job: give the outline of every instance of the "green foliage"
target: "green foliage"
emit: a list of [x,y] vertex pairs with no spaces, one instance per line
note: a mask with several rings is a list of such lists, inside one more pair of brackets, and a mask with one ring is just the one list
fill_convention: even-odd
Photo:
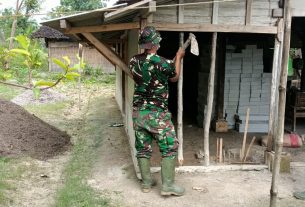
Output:
[[0,46],[0,70],[4,70],[5,68],[6,62],[7,64],[8,59],[10,56],[10,54],[7,48],[3,47]]
[[23,65],[27,68],[28,76],[28,80],[29,86],[32,86],[32,76],[33,72],[37,72],[41,67],[43,63],[43,62],[47,61],[47,55],[41,48],[40,44],[36,41],[31,40],[27,37],[23,35],[18,35],[15,39],[18,43],[18,48],[13,49],[9,51],[10,53],[15,55],[17,56],[21,56],[23,60]]
[[58,6],[54,9],[52,9],[52,13],[54,13],[49,16],[52,18],[54,18],[67,15],[64,13],[69,12],[71,15],[71,13],[81,11],[85,11],[92,10],[104,7],[106,6],[106,2],[110,1],[108,0],[89,0],[85,1],[81,0],[61,0],[60,2],[60,6]]
[[[43,2],[45,0],[25,0],[21,6],[21,10],[18,12],[21,14],[26,14],[23,16],[18,16],[17,20],[17,24],[16,31],[15,35],[23,34],[26,35],[30,35],[32,32],[38,28],[38,24],[37,24],[36,20],[27,15],[28,14],[32,13],[37,12],[40,10],[40,6]],[[7,39],[9,39],[11,33],[11,29],[13,22],[13,16],[15,12],[13,8],[4,8],[6,9],[0,10],[1,17],[2,16],[8,17],[6,18],[0,18],[0,46],[2,45],[3,46],[8,44]]]
[[88,84],[95,83],[100,83],[108,85],[111,85],[115,83],[115,74],[109,73],[103,73],[102,68],[96,68],[89,65],[86,65],[83,72],[84,76],[83,74],[82,80],[83,82]]

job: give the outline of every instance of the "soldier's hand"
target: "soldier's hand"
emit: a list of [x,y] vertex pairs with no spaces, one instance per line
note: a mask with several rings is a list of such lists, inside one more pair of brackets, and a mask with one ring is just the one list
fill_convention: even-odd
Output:
[[176,54],[177,59],[182,59],[185,55],[185,50],[184,49],[180,47]]

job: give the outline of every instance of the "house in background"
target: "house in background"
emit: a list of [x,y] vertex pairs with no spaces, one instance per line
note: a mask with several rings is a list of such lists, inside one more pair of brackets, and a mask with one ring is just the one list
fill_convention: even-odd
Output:
[[[75,38],[66,36],[62,33],[57,30],[47,26],[41,26],[38,30],[31,35],[32,38],[43,38],[48,49],[49,65],[49,71],[59,71],[62,69],[52,61],[52,58],[56,58],[60,59],[64,56],[68,56],[71,60],[71,64],[74,64],[78,62],[77,56],[78,52],[79,42]],[[85,63],[89,66],[93,68],[100,69],[106,73],[115,73],[115,67],[102,55],[92,46],[89,44],[85,44],[84,49],[84,57]]]
[[[280,71],[282,62],[283,38],[282,32],[283,26],[283,2],[278,0],[209,1],[184,0],[144,0],[140,1],[132,0],[119,3],[129,3],[126,7],[105,8],[50,20],[41,23],[61,31],[67,35],[75,35],[79,38],[93,45],[116,66],[126,71],[116,70],[116,100],[121,111],[132,150],[132,157],[137,171],[137,162],[134,156],[136,152],[134,146],[135,138],[132,120],[132,102],[134,86],[134,82],[128,73],[128,61],[132,56],[141,52],[138,46],[138,38],[140,30],[146,25],[153,26],[161,33],[162,38],[161,47],[157,53],[169,59],[174,57],[180,42],[185,41],[189,32],[194,32],[199,44],[199,56],[185,55],[183,64],[184,68],[180,84],[184,87],[180,87],[177,93],[177,85],[170,84],[170,90],[169,107],[174,117],[178,117],[177,122],[178,139],[183,141],[183,148],[179,149],[185,156],[185,165],[201,167],[194,155],[202,148],[203,143],[201,126],[206,115],[208,99],[207,92],[209,88],[208,83],[212,63],[216,70],[215,79],[214,102],[212,117],[216,121],[225,119],[228,123],[229,128],[234,128],[240,132],[245,129],[246,117],[246,111],[250,107],[249,132],[267,132],[271,135],[276,135],[278,126],[278,114]],[[211,148],[211,160],[215,158],[216,138],[223,137],[228,148],[239,148],[242,137],[231,129],[228,133],[211,134],[207,148]],[[305,19],[304,0],[294,0],[293,9],[293,29],[302,29]],[[211,53],[212,49],[216,50],[216,61],[211,61]],[[152,164],[157,166],[160,159],[155,159]],[[296,41],[292,36],[291,40],[292,44]],[[297,17],[301,22],[295,22]],[[179,116],[179,111],[184,116]],[[232,139],[229,143],[230,135]]]

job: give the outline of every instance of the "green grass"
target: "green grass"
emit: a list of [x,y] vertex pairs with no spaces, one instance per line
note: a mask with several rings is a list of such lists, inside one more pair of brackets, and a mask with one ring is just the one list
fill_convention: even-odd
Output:
[[102,85],[111,85],[115,84],[115,74],[113,73],[104,73],[96,76],[92,75],[86,75],[82,77],[82,82],[86,84],[89,84],[98,83]]
[[[76,139],[76,143],[74,144],[71,157],[63,172],[63,178],[64,182],[62,188],[59,189],[56,195],[56,199],[55,206],[58,207],[105,207],[110,206],[110,199],[106,196],[101,193],[96,191],[85,182],[90,175],[94,162],[97,157],[97,148],[100,144],[102,139],[101,134],[102,134],[100,125],[99,125],[98,121],[92,122],[87,122],[86,119],[90,119],[95,118],[89,116],[97,116],[98,113],[89,113],[88,117],[82,119],[82,123],[78,123],[75,127],[81,128]],[[94,106],[90,105],[88,110],[97,110],[99,106],[95,105]]]
[[66,101],[63,101],[59,102],[46,104],[36,105],[28,105],[24,107],[29,111],[34,112],[36,113],[34,114],[38,114],[38,116],[42,115],[43,116],[47,114],[50,115],[58,116],[58,114],[64,110],[67,105],[67,103]]
[[22,89],[17,88],[15,87],[9,86],[2,84],[0,84],[0,98],[7,100],[11,100],[12,99],[16,96],[22,92]]
[[14,184],[9,183],[9,180],[14,180],[18,179],[21,175],[23,171],[22,167],[14,167],[16,163],[15,164],[15,160],[10,158],[0,157],[0,206],[1,204],[3,205],[7,204],[12,201],[11,200],[8,195],[9,195],[9,190],[13,190],[16,188],[12,185]]

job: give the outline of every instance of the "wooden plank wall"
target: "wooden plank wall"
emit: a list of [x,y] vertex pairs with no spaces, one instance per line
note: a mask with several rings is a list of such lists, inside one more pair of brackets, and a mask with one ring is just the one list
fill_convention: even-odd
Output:
[[[222,25],[244,25],[246,16],[246,0],[240,0],[236,2],[229,2],[219,3],[219,9],[218,24]],[[278,0],[252,0],[252,6],[251,25],[262,26],[275,26],[277,18],[272,18],[272,9],[279,9]],[[200,5],[185,6],[184,23],[196,23],[207,24],[211,23],[212,14],[212,10],[213,4],[198,4]],[[164,8],[159,8],[158,7],[153,19],[153,23],[160,23],[164,22],[175,23],[177,22],[177,11],[176,7],[166,7]],[[198,2],[198,0],[190,0],[185,3],[191,3]],[[166,4],[176,4],[176,0],[171,2],[167,2]]]
[[[49,42],[49,69],[50,71],[54,71],[56,72],[61,71],[61,68],[54,63],[51,59],[53,58],[57,58],[61,59],[64,56],[68,56],[70,59],[72,64],[74,64],[78,63],[78,59],[77,59],[76,55],[78,52],[78,43],[64,42]],[[115,72],[114,67],[111,63],[94,48],[88,47],[84,47],[84,61],[89,65],[95,68],[101,68],[103,72],[109,73],[113,73]]]

